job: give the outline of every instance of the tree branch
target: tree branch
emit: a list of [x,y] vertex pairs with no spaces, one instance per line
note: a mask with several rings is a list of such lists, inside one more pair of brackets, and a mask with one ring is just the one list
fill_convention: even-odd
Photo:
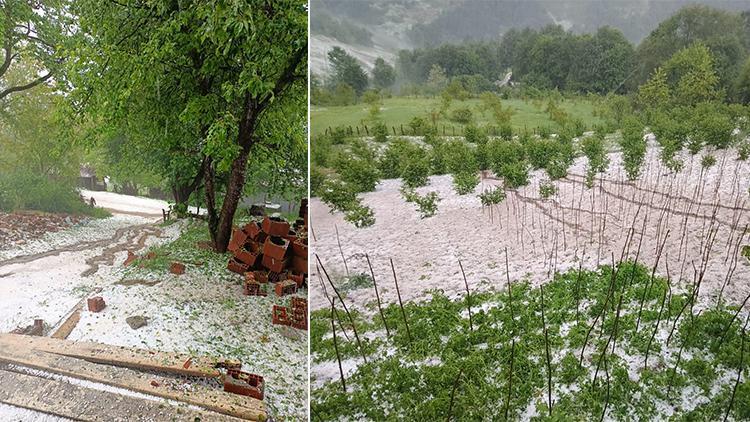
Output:
[[11,94],[11,93],[23,91],[30,89],[36,86],[49,80],[52,76],[53,72],[50,72],[45,75],[36,79],[28,84],[17,86],[10,87],[4,90],[5,91],[0,91],[0,100]]
[[271,94],[269,94],[257,104],[257,115],[267,106],[271,99],[283,92],[283,91],[297,79],[296,71],[297,67],[305,56],[307,52],[307,40],[293,55],[277,81]]

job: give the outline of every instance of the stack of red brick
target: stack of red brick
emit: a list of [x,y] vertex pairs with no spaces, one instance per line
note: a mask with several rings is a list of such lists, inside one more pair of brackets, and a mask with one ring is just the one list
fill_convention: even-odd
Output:
[[234,229],[228,248],[233,255],[228,264],[228,269],[239,274],[245,275],[245,295],[264,295],[260,285],[269,282],[276,283],[275,292],[280,296],[287,294],[292,294],[306,282],[307,274],[307,220],[306,215],[291,225],[283,219],[278,217],[265,217],[262,222],[254,221],[247,224],[241,228]]

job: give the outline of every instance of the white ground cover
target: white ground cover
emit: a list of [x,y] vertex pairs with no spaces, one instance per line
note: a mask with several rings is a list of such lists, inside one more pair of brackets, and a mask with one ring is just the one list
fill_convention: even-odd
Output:
[[[150,200],[94,191],[98,207],[121,207],[124,214],[157,211],[159,218],[122,214],[76,226],[31,242],[20,248],[0,252],[0,333],[32,324],[34,319],[41,317],[49,327],[57,327],[82,299],[96,295],[102,296],[108,306],[100,313],[91,313],[84,307],[80,320],[68,339],[158,350],[221,356],[243,361],[243,370],[263,375],[266,385],[265,401],[271,416],[283,420],[300,420],[307,417],[307,332],[271,325],[272,305],[289,302],[275,297],[248,297],[242,295],[241,277],[226,270],[228,256],[202,262],[177,254],[168,258],[186,263],[186,274],[179,276],[171,274],[164,268],[160,270],[123,266],[128,250],[114,253],[112,264],[105,262],[90,276],[81,274],[92,267],[85,262],[110,248],[144,236],[141,229],[128,227],[159,221],[162,215],[158,204],[149,209]],[[164,244],[177,239],[188,223],[183,221],[158,228],[161,232],[158,236],[147,235],[143,249],[132,251],[142,256],[149,247]],[[3,405],[0,409],[0,420],[44,420],[41,414]],[[69,250],[25,262],[2,264],[4,260],[61,249]],[[149,324],[137,330],[130,329],[125,318],[135,315],[147,316]],[[79,247],[84,242],[112,239],[118,229],[125,232],[122,237],[91,248]],[[116,283],[135,279],[160,282],[154,285],[124,285]],[[297,295],[307,296],[305,289]]]
[[[610,168],[592,190],[583,185],[587,158],[578,158],[565,179],[555,182],[559,192],[547,201],[540,198],[539,183],[547,178],[543,171],[532,172],[531,183],[517,192],[509,192],[505,202],[484,210],[476,194],[503,183],[493,178],[484,178],[473,194],[459,196],[453,190],[451,176],[432,176],[427,187],[418,188],[420,194],[435,190],[441,198],[436,216],[421,220],[413,204],[405,202],[400,193],[401,179],[381,180],[374,192],[362,194],[363,203],[373,208],[376,224],[359,230],[345,221],[340,213],[331,214],[327,205],[314,197],[311,202],[313,240],[311,254],[318,253],[329,274],[335,279],[346,274],[342,253],[350,274],[370,273],[364,256],[368,253],[380,288],[381,299],[391,304],[397,300],[389,259],[393,258],[403,301],[424,299],[430,289],[440,289],[450,296],[457,296],[465,290],[458,264],[460,258],[472,289],[500,289],[506,283],[505,252],[507,247],[510,280],[528,278],[535,284],[548,280],[552,272],[577,268],[581,259],[584,269],[610,263],[612,254],[619,260],[630,227],[636,231],[626,256],[634,260],[638,243],[642,240],[638,261],[647,266],[654,266],[657,247],[670,231],[656,273],[666,276],[667,263],[673,280],[680,278],[680,285],[691,284],[694,276],[693,264],[699,269],[703,244],[712,230],[718,230],[708,261],[700,294],[701,300],[714,302],[732,266],[735,247],[744,228],[750,221],[748,189],[750,185],[750,163],[736,161],[736,151],[716,152],[717,164],[703,173],[700,164],[701,154],[693,157],[684,152],[685,169],[671,174],[658,159],[659,149],[651,143],[641,177],[633,184],[627,182],[620,153],[610,153]],[[739,256],[732,279],[723,294],[730,303],[739,304],[750,292],[750,285],[742,282],[750,277],[750,262]],[[311,303],[313,310],[329,306],[313,264]],[[373,289],[360,289],[347,295],[351,306],[361,307],[376,300]],[[716,205],[716,219],[711,227],[711,217]],[[698,188],[697,200],[691,199]],[[749,233],[743,243],[750,241]]]

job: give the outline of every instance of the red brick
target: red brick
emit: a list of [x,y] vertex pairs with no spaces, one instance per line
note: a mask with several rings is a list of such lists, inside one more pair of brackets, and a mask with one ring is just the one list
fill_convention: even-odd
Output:
[[285,221],[279,217],[265,217],[262,224],[262,228],[265,233],[270,236],[280,236],[284,235],[288,233],[290,227],[289,223]]
[[289,248],[290,242],[282,237],[276,236],[269,236],[266,240],[263,246],[263,252],[264,256],[268,256],[272,258],[282,260],[286,255]]
[[169,269],[170,273],[177,275],[181,275],[185,273],[185,265],[181,263],[177,262],[172,262]]
[[284,269],[287,263],[284,259],[276,259],[267,255],[263,255],[262,262],[263,267],[269,270],[277,273],[281,273]]
[[96,296],[98,297],[88,298],[87,302],[88,308],[89,311],[97,313],[104,309],[106,305],[104,299],[100,296]]
[[291,269],[296,273],[308,274],[308,262],[307,257],[292,256],[291,261]]
[[259,400],[263,400],[264,396],[264,380],[262,376],[245,372],[235,369],[229,369],[224,377],[224,391],[247,396],[253,397]]
[[276,283],[275,287],[275,291],[276,295],[280,297],[286,295],[294,294],[297,290],[297,283],[291,280],[284,280]]
[[277,325],[285,325],[287,326],[291,323],[288,317],[287,312],[288,308],[281,306],[277,305],[273,305],[272,312],[272,324]]
[[243,274],[249,270],[249,267],[245,264],[239,261],[234,258],[233,258],[229,260],[227,267],[230,271],[240,274]]

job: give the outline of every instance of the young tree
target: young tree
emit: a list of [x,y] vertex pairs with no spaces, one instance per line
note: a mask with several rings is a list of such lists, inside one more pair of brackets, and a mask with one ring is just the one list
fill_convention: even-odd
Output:
[[372,73],[372,85],[378,89],[387,90],[392,88],[395,82],[396,76],[395,68],[380,57],[376,59]]
[[427,86],[432,94],[436,94],[443,91],[447,85],[448,81],[445,71],[441,66],[435,64],[430,69],[427,81]]

